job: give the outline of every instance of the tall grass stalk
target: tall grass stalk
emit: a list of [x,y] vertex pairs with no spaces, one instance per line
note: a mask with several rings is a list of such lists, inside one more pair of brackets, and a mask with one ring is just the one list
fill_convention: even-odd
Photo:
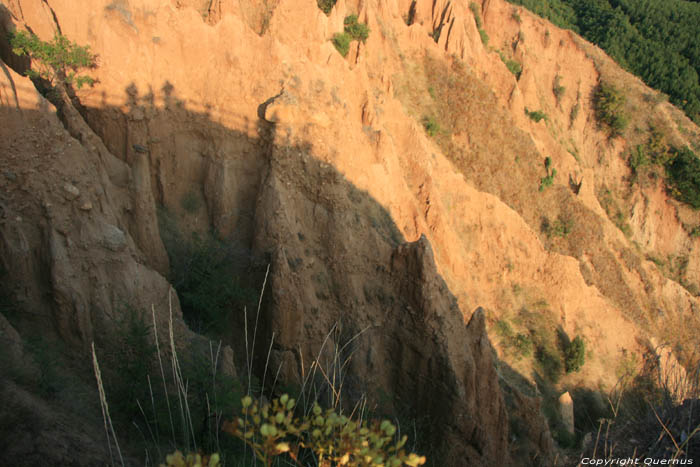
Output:
[[[162,379],[164,392],[166,400],[170,424],[172,434],[172,438],[173,448],[177,447],[174,425],[167,387],[163,365],[160,352],[159,341],[157,331],[157,324],[155,316],[155,310],[152,304],[152,310],[153,326],[154,336],[159,365],[160,370]],[[154,407],[154,413],[155,411],[155,405]]]
[[110,459],[113,466],[114,462],[110,438],[110,432],[111,432],[122,467],[125,465],[113,425],[109,410],[98,361],[96,354],[94,340],[91,344],[92,352],[93,367],[97,383],[100,399],[102,414],[108,443],[108,447],[110,454]]
[[[180,413],[183,424],[183,441],[188,450],[195,453],[197,450],[196,440],[188,400],[188,394],[187,387],[182,376],[182,372],[177,355],[174,338],[172,314],[172,301],[171,296],[172,288],[169,291],[169,335],[171,351],[171,359],[173,376],[178,392],[178,400],[180,407]],[[190,448],[190,434],[193,449]],[[188,434],[188,427],[190,431]]]

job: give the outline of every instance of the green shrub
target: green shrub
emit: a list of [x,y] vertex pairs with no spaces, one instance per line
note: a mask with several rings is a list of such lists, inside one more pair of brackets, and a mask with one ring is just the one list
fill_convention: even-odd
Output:
[[556,169],[551,167],[551,158],[546,156],[544,163],[547,174],[545,177],[541,178],[540,182],[539,191],[544,191],[545,188],[552,186],[554,178],[557,172]]
[[559,380],[563,371],[563,363],[559,352],[548,343],[543,343],[538,346],[535,356],[536,359],[544,376],[551,382],[556,384]]
[[480,14],[480,7],[474,2],[470,2],[469,7],[472,12],[474,16],[476,25],[478,29],[481,29],[483,26]]
[[427,133],[430,137],[434,137],[442,131],[435,117],[431,116],[425,116],[423,119],[423,125]]
[[489,41],[489,37],[485,30],[481,29],[478,29],[478,30],[482,43],[485,47],[488,46]]
[[475,2],[471,2],[469,7],[472,12],[474,16],[475,21],[481,40],[484,46],[488,46],[489,41],[489,37],[485,30],[483,29],[483,25],[482,20],[480,14],[480,8]]
[[185,247],[184,257],[171,259],[172,280],[181,302],[184,316],[190,325],[202,332],[211,332],[223,328],[233,310],[242,310],[245,304],[252,304],[256,301],[257,293],[252,288],[245,286],[236,271],[234,253],[226,243],[210,234],[204,238],[194,235]]
[[650,164],[650,160],[646,153],[644,145],[637,145],[631,152],[628,161],[628,163],[632,171],[636,173],[639,168],[646,166]]
[[626,101],[626,96],[612,85],[601,81],[594,93],[594,99],[595,115],[598,122],[606,127],[610,137],[619,137],[628,125],[628,118],[625,113],[624,108]]
[[534,345],[529,335],[524,333],[518,333],[513,341],[513,345],[516,350],[521,357],[530,357],[533,353]]
[[232,240],[219,238],[216,233],[208,233],[204,235],[193,234],[188,237],[184,236],[176,220],[168,210],[161,207],[157,212],[160,233],[170,261],[170,269],[168,277],[177,292],[185,319],[189,326],[201,333],[211,333],[216,336],[225,329],[234,312],[242,311],[245,306],[252,306],[257,303],[257,280],[261,281],[259,273],[252,265],[253,257],[248,249],[236,245]]
[[295,417],[296,401],[285,394],[269,403],[261,406],[248,395],[242,399],[242,414],[231,423],[224,423],[224,430],[246,443],[253,451],[257,459],[267,467],[271,466],[276,457],[283,457],[295,462],[291,465],[307,465],[302,462],[303,449],[314,453],[315,465],[341,465],[368,466],[372,465],[399,466],[405,465],[411,467],[425,464],[427,458],[411,453],[407,454],[403,448],[407,440],[406,434],[397,440],[397,428],[389,421],[376,422],[356,421],[331,409],[324,410],[316,403],[311,410],[299,417]]
[[337,1],[338,0],[317,0],[317,4],[320,10],[321,9],[328,16],[335,5]]
[[184,455],[179,450],[166,456],[166,464],[160,464],[160,467],[218,467],[221,465],[220,458],[218,453],[211,454],[210,456],[203,456],[200,454],[195,454],[191,453],[186,456]]
[[115,407],[113,413],[118,414],[120,418],[129,421],[140,416],[137,400],[143,402],[149,399],[147,376],[152,373],[156,357],[156,348],[153,342],[152,327],[136,309],[126,306],[118,314],[123,317],[117,322],[116,344],[111,349],[107,361],[112,372],[107,380],[110,390],[110,406]]
[[344,21],[344,32],[334,34],[332,41],[336,48],[343,57],[346,57],[349,50],[350,44],[354,39],[364,43],[368,37],[370,31],[367,25],[362,23],[358,23],[358,19],[357,15],[348,15]]
[[352,40],[356,40],[360,41],[364,43],[368,37],[370,31],[368,26],[363,23],[358,23],[358,19],[357,15],[350,15],[345,18],[344,23],[344,32],[350,36]]
[[666,164],[666,171],[671,193],[677,199],[690,205],[695,209],[700,209],[700,161],[693,151],[686,147],[676,151],[675,156],[670,162]]
[[555,237],[559,237],[566,238],[570,234],[573,229],[574,224],[573,219],[566,217],[558,216],[553,223],[550,224],[548,221],[544,223],[544,230],[547,236]]
[[332,39],[333,44],[341,55],[344,57],[348,55],[351,40],[352,40],[350,36],[346,33],[335,33]]
[[566,350],[565,361],[566,373],[578,372],[585,363],[585,344],[583,340],[580,336],[576,336],[571,342]]
[[201,201],[197,193],[191,190],[186,193],[181,199],[181,205],[184,210],[189,213],[193,214],[197,212],[201,206]]
[[518,24],[522,24],[522,20],[519,14],[519,11],[515,8],[513,8],[511,16]]
[[560,75],[556,75],[554,80],[553,87],[553,92],[558,103],[564,95],[565,93],[566,88],[560,83],[561,79]]
[[513,331],[511,326],[509,322],[505,319],[501,319],[496,322],[496,331],[501,337],[505,338],[509,338],[513,336]]
[[78,71],[82,68],[89,68],[95,66],[95,57],[90,51],[89,46],[79,46],[62,35],[55,35],[51,42],[42,41],[34,34],[21,31],[10,34],[10,44],[14,53],[20,56],[28,56],[32,61],[32,68],[25,73],[31,78],[39,78],[47,80],[53,87],[58,79],[68,85],[75,84],[78,89],[87,84],[94,84],[94,79],[88,76],[78,76]]
[[580,109],[580,103],[577,101],[575,105],[571,107],[570,116],[570,125],[572,125],[575,121],[579,113]]
[[520,76],[522,72],[522,65],[518,61],[511,59],[507,58],[503,52],[499,51],[499,55],[502,61],[506,66],[511,73],[519,80]]
[[537,123],[544,119],[547,119],[547,115],[542,111],[541,110],[535,111],[530,111],[529,109],[525,108],[525,112],[526,114],[529,118]]

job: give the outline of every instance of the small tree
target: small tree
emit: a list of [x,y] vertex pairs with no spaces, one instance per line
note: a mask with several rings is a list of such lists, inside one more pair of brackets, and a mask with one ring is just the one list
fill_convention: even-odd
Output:
[[576,336],[572,342],[569,345],[566,352],[565,363],[567,373],[578,372],[584,364],[585,360],[585,344],[583,340],[580,336]]
[[44,42],[34,34],[23,31],[19,31],[10,35],[10,42],[13,52],[19,56],[28,56],[32,62],[32,68],[25,73],[31,78],[40,78],[48,81],[53,86],[59,81],[69,85],[75,84],[78,89],[85,84],[93,84],[95,79],[84,75],[78,75],[78,71],[83,68],[92,68],[95,64],[95,57],[91,52],[88,46],[79,46],[62,35],[55,35],[51,42]]
[[621,136],[628,124],[628,117],[624,110],[626,102],[626,96],[619,90],[609,83],[601,82],[594,93],[595,117],[601,125],[605,125],[608,129],[608,133],[611,138]]

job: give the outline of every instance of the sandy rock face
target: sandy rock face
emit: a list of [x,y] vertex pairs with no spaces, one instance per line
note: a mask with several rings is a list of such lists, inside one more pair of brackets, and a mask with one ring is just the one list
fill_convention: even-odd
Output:
[[[483,311],[477,311],[465,327],[455,300],[436,271],[432,248],[424,236],[412,243],[400,243],[398,231],[381,207],[364,193],[358,191],[330,166],[319,163],[302,149],[273,150],[270,171],[265,180],[256,211],[269,214],[260,217],[256,236],[257,248],[272,254],[268,313],[265,318],[268,339],[274,333],[274,348],[269,366],[280,369],[286,380],[301,380],[301,368],[310,368],[313,356],[318,354],[324,371],[342,376],[343,389],[351,400],[362,395],[375,402],[381,393],[392,394],[391,405],[393,409],[421,415],[432,429],[425,432],[425,446],[432,446],[432,453],[448,465],[456,465],[465,458],[472,465],[487,465],[494,459],[507,463],[506,416],[492,360],[492,350],[485,331]],[[346,370],[337,368],[338,359],[349,358]],[[372,227],[381,215],[382,228]],[[331,350],[344,349],[338,356]]]

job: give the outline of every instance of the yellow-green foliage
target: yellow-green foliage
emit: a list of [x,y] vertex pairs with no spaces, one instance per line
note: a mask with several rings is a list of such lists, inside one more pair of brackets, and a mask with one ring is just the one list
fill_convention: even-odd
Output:
[[335,34],[332,39],[333,44],[342,56],[345,57],[349,50],[350,42],[354,40],[360,41],[364,43],[368,37],[370,31],[368,26],[363,23],[358,23],[358,19],[357,15],[348,15],[344,21],[344,32]]
[[624,107],[626,102],[626,96],[619,90],[609,83],[601,82],[594,93],[594,101],[596,118],[600,124],[606,126],[610,137],[614,137],[621,136],[628,124],[628,117],[624,111]]
[[93,84],[94,80],[90,77],[77,75],[78,69],[93,67],[96,59],[87,46],[80,46],[72,42],[64,36],[57,34],[51,42],[42,41],[35,35],[23,31],[19,31],[11,35],[10,42],[13,52],[20,56],[28,56],[32,61],[32,68],[26,72],[30,78],[41,78],[47,80],[53,85],[58,78],[68,84],[75,84],[78,89],[85,84]]
[[210,456],[202,456],[199,454],[189,454],[185,456],[179,451],[176,452],[167,456],[165,464],[160,464],[160,467],[218,467],[221,465],[218,453],[215,453]]
[[285,394],[262,407],[248,395],[242,399],[243,414],[231,423],[224,423],[224,430],[245,442],[254,452],[258,460],[269,467],[277,456],[285,456],[299,466],[305,465],[302,461],[303,452],[313,452],[318,465],[345,465],[360,466],[397,467],[405,465],[412,467],[425,464],[426,459],[413,453],[408,454],[402,449],[408,437],[404,436],[399,440],[395,439],[396,427],[388,421],[368,423],[353,420],[330,409],[324,410],[315,403],[311,411],[300,417],[295,417],[295,400]]

